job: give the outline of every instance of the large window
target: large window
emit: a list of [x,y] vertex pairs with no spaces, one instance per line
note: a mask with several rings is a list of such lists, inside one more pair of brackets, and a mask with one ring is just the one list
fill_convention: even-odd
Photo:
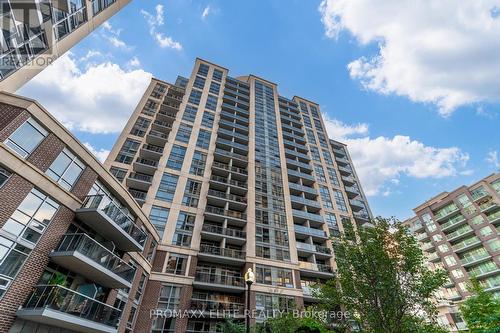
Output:
[[68,190],[72,188],[75,183],[86,166],[74,155],[70,151],[65,148],[54,161],[47,171],[47,175],[57,182],[63,187]]
[[201,182],[188,179],[186,185],[184,195],[182,202],[183,205],[191,207],[196,207],[198,206],[199,198],[201,191]]
[[140,142],[135,140],[130,139],[126,139],[126,140],[123,145],[118,154],[115,161],[118,162],[126,164],[131,164],[134,158],[134,157],[138,150],[140,145]]
[[195,215],[185,212],[180,211],[176,226],[176,231],[173,237],[172,243],[173,245],[189,247],[191,245],[192,233],[194,227],[195,219]]
[[193,86],[202,90],[204,90],[203,89],[205,85],[205,78],[198,76],[197,75],[193,84]]
[[0,188],[5,184],[11,175],[11,172],[10,172],[4,168],[3,169],[0,165]]
[[193,155],[193,157],[190,169],[190,173],[199,176],[203,176],[205,168],[206,163],[207,155],[201,152],[196,150]]
[[217,95],[219,94],[220,88],[220,84],[215,82],[211,82],[209,92],[214,94]]
[[178,180],[178,176],[172,174],[166,173],[164,173],[161,180],[156,196],[156,199],[168,202],[172,202],[175,192],[177,185]]
[[158,206],[153,206],[150,213],[149,218],[151,222],[154,226],[158,232],[161,240],[163,236],[167,221],[169,213],[169,209],[167,208],[162,207]]
[[287,269],[260,265],[256,265],[256,282],[258,283],[282,287],[293,288],[292,271]]
[[200,129],[199,134],[197,140],[196,146],[201,148],[204,149],[208,149],[210,143],[211,133],[205,130]]
[[54,216],[59,206],[53,200],[34,188],[26,197],[2,228],[5,233],[5,237],[0,236],[0,299],[8,287],[17,274],[31,250],[25,246],[17,243],[17,240],[22,240],[29,243],[36,244]]
[[143,117],[138,117],[135,124],[134,125],[130,132],[130,134],[141,137],[144,137],[145,134],[150,125],[151,121]]
[[197,75],[198,74],[206,77],[208,75],[209,67],[208,65],[204,64],[200,64],[198,71]]
[[11,148],[17,153],[24,158],[30,155],[41,142],[49,133],[33,119],[31,118],[25,122],[13,133],[10,136],[6,141],[5,144]]
[[167,262],[166,273],[169,273],[179,275],[185,275],[188,257],[189,256],[175,253],[171,253],[170,252],[169,257]]
[[185,108],[183,115],[182,120],[186,121],[191,122],[193,123],[195,120],[197,112],[197,108],[193,106],[189,105],[188,104]]
[[221,81],[223,76],[223,72],[217,69],[214,69],[212,78],[214,78],[212,79],[219,82]]
[[199,105],[202,93],[202,92],[195,89],[192,89],[191,93],[189,97],[188,102],[193,104],[195,105]]
[[345,201],[343,196],[341,192],[337,190],[333,190],[335,200],[337,207],[340,211],[347,212],[347,209]]
[[202,118],[202,122],[201,125],[207,127],[207,128],[211,128],[213,127],[214,119],[215,117],[213,113],[208,111],[205,111]]
[[111,167],[110,169],[110,173],[118,180],[121,182],[123,181],[127,173],[127,170],[125,169],[120,168],[116,167]]
[[[333,206],[328,188],[324,186],[320,186],[320,193],[322,202],[324,207],[329,208],[333,208]],[[344,205],[345,207],[345,202]]]
[[215,111],[216,109],[218,97],[216,96],[209,94],[206,101],[205,108],[209,110]]
[[192,127],[188,125],[181,123],[178,130],[176,138],[177,141],[181,142],[188,143],[190,138]]
[[169,158],[167,162],[167,167],[177,170],[181,170],[186,151],[186,148],[178,145],[174,145],[172,148]]

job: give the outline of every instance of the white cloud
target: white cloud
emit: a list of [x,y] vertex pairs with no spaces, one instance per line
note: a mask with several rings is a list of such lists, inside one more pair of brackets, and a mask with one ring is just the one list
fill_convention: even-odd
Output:
[[[372,196],[378,195],[389,196],[392,188],[399,185],[401,175],[420,179],[427,178],[439,178],[455,176],[463,172],[469,158],[468,154],[464,153],[457,147],[440,148],[432,147],[403,135],[397,135],[391,138],[380,136],[372,139],[368,134],[368,125],[360,124],[353,126],[347,125],[337,120],[326,118],[325,124],[330,137],[346,143],[362,185],[367,195]],[[351,137],[354,135],[362,137]]]
[[72,53],[66,53],[22,88],[20,94],[36,99],[60,121],[71,129],[94,133],[113,133],[120,132],[143,94],[150,81],[152,74],[141,69],[125,70],[118,65],[110,62],[88,65],[84,69],[80,69]]
[[164,25],[164,11],[162,5],[158,4],[155,8],[155,13],[154,15],[144,10],[140,10],[142,14],[146,20],[150,28],[150,34],[155,40],[161,48],[169,48],[177,50],[182,50],[182,45],[178,42],[158,31],[158,28]]
[[82,144],[93,154],[93,155],[97,157],[98,160],[102,163],[104,163],[110,152],[110,150],[106,150],[102,148],[98,149],[94,148],[90,143],[86,142]]
[[360,81],[365,88],[384,94],[394,94],[407,97],[414,102],[432,103],[438,106],[440,114],[444,116],[450,115],[457,107],[483,102],[500,102],[500,40],[498,34],[500,27],[500,17],[496,14],[500,4],[498,0],[469,1],[449,0],[434,1],[430,0],[323,0],[319,8],[327,37],[337,38],[342,31],[347,31],[362,44],[378,43],[378,54],[362,57],[351,62],[348,66],[351,77]]
[[127,65],[130,67],[138,67],[142,64],[141,63],[138,57],[136,56],[133,57],[133,58],[128,61]]
[[492,151],[488,152],[487,156],[486,161],[490,164],[495,168],[500,168],[500,163],[498,159],[498,154],[496,150],[494,151]]
[[107,21],[105,21],[102,25],[102,31],[103,29],[102,37],[109,41],[109,43],[113,46],[127,51],[132,49],[133,48],[126,43],[120,38],[121,30],[122,29],[114,29],[111,24]]
[[204,9],[202,13],[201,17],[203,20],[211,13],[211,9],[210,5],[207,5]]

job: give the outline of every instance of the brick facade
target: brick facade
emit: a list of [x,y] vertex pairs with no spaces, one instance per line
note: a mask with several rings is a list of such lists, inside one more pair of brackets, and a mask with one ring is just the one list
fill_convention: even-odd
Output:
[[64,148],[65,144],[53,134],[51,132],[30,155],[26,160],[31,163],[43,172],[46,172],[52,163],[57,157]]
[[157,307],[159,296],[160,295],[162,282],[161,281],[149,280],[147,284],[146,288],[135,325],[134,329],[134,333],[148,333],[150,332],[153,319],[150,316],[150,310],[154,309]]
[[97,173],[87,166],[85,169],[71,191],[78,198],[83,201],[88,194],[93,185],[98,177]]
[[33,186],[30,182],[27,181],[17,174],[13,174],[0,190],[0,201],[1,205],[0,214],[0,228],[4,225],[24,199],[29,193],[32,190]]
[[23,109],[13,106],[2,103],[0,103],[0,141],[4,141],[23,123],[29,118],[29,113]]

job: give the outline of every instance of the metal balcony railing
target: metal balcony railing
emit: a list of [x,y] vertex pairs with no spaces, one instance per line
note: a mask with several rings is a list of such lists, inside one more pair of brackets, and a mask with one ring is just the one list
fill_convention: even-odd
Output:
[[227,248],[222,248],[215,246],[203,244],[201,244],[200,247],[200,253],[208,254],[213,255],[231,258],[244,260],[245,258],[245,253],[246,252]]
[[195,281],[212,284],[224,285],[238,287],[244,287],[245,285],[244,280],[242,276],[238,276],[222,274],[214,274],[206,272],[200,271],[195,271]]

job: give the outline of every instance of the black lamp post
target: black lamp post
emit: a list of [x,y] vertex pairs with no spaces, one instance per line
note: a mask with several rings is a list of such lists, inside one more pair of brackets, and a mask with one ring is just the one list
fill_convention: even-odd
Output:
[[246,312],[247,310],[246,319],[246,333],[250,333],[250,322],[251,318],[250,313],[250,289],[255,280],[255,276],[251,268],[248,268],[248,270],[245,274],[245,280],[247,287],[247,297]]

